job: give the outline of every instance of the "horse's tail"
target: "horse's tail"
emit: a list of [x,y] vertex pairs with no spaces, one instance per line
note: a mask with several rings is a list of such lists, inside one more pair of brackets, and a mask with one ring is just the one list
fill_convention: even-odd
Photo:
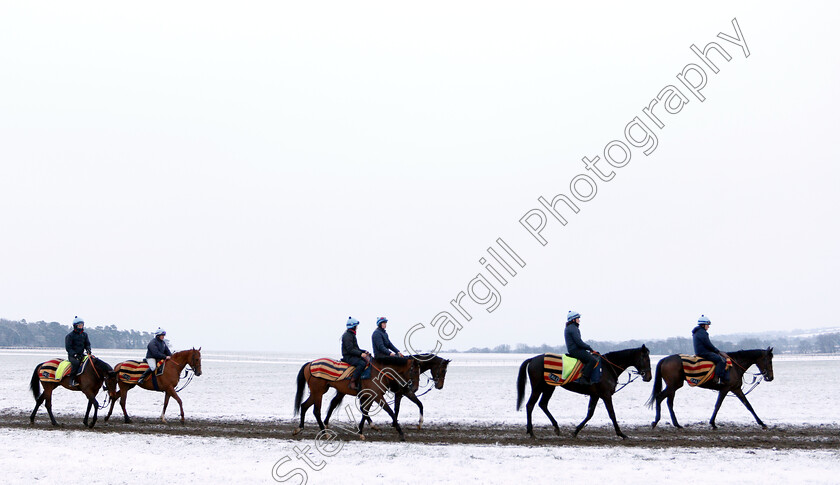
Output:
[[297,387],[294,404],[294,416],[297,416],[300,410],[302,398],[306,381],[304,374],[304,370],[309,363],[302,366],[297,377]]
[[35,368],[32,375],[30,382],[30,389],[33,395],[33,398],[37,401],[40,395],[40,380],[38,375],[38,371],[41,364],[37,364]]
[[527,369],[529,364],[533,358],[529,358],[522,363],[519,370],[517,381],[517,401],[516,410],[519,411],[521,407],[522,403],[524,399]]
[[653,408],[654,404],[656,401],[657,397],[662,390],[661,370],[662,364],[665,359],[661,359],[657,364],[655,373],[654,378],[654,384],[651,396],[645,405],[649,408]]

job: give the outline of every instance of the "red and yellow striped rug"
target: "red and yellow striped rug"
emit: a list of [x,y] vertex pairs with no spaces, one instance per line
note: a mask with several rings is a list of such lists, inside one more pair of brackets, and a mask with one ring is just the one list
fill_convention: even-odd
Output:
[[[703,359],[697,355],[679,354],[682,361],[684,372],[686,376],[686,380],[691,387],[697,386],[703,384],[712,379],[714,375],[715,363],[709,360]],[[728,369],[732,367],[731,359],[727,359],[726,368]]]
[[[544,378],[547,384],[554,386],[561,386],[578,379],[580,376],[583,365],[580,360],[565,355],[559,354],[546,353],[544,356]],[[564,358],[567,364],[565,373],[563,364]]]

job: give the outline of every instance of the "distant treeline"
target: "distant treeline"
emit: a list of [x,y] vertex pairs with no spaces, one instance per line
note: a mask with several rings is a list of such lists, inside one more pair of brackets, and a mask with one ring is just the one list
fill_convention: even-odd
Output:
[[[753,337],[743,338],[735,342],[712,338],[713,343],[721,350],[728,351],[773,347],[775,353],[840,353],[840,333],[827,333],[809,337],[774,337],[770,339],[757,338]],[[644,343],[650,350],[651,354],[658,355],[668,355],[682,353],[693,354],[693,342],[690,338],[674,337],[664,340],[653,340],[649,341],[633,340],[613,342],[586,340],[589,345],[599,352],[604,353],[622,349],[639,347]],[[566,353],[565,345],[552,346],[545,344],[538,346],[531,346],[521,343],[514,346],[504,344],[491,348],[472,348],[464,352],[471,353]]]
[[[71,325],[54,322],[26,322],[26,320],[14,321],[0,319],[0,347],[65,347],[65,337],[71,330]],[[118,330],[115,325],[106,326],[86,327],[85,330],[91,341],[93,349],[102,348],[140,349],[145,348],[154,337],[153,333],[130,330]]]

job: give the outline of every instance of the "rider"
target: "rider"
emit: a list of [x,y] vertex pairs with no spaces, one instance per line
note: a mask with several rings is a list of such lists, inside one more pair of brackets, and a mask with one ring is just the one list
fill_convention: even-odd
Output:
[[580,313],[573,311],[569,311],[567,317],[567,321],[564,334],[567,350],[567,354],[582,361],[585,365],[582,371],[581,376],[578,382],[583,385],[592,385],[589,377],[598,360],[591,354],[599,354],[582,340],[579,329],[580,317]]
[[169,360],[172,354],[165,341],[166,331],[159,327],[155,332],[155,338],[148,344],[147,349],[146,360],[150,368],[146,370],[138,382],[141,382],[157,368],[157,362],[160,360]]
[[359,321],[349,316],[346,326],[347,328],[341,339],[342,347],[342,361],[355,367],[350,384],[350,388],[358,391],[360,388],[359,381],[362,373],[366,365],[370,358],[370,354],[366,351],[359,348],[356,336],[356,332]]
[[702,314],[697,323],[697,327],[693,328],[693,339],[694,351],[696,355],[702,358],[715,362],[715,376],[719,379],[719,383],[723,384],[729,380],[729,374],[726,368],[726,361],[727,355],[714,346],[711,342],[707,331],[711,323],[709,318]]
[[392,357],[397,356],[402,357],[403,355],[391,342],[387,334],[386,329],[388,320],[384,317],[379,317],[376,323],[377,327],[372,334],[372,343],[374,355],[375,358],[388,357]]
[[65,338],[65,345],[68,355],[68,359],[71,363],[71,379],[69,385],[72,387],[76,385],[76,375],[80,366],[85,350],[89,356],[91,353],[91,344],[87,334],[84,331],[84,320],[75,315],[72,325],[73,329]]

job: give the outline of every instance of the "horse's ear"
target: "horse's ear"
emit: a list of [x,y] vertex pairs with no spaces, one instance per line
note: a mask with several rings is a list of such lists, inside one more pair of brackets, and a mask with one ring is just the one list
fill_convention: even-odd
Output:
[[641,350],[647,350],[647,349],[644,343],[641,348],[643,349]]
[[772,354],[773,350],[773,349],[772,345],[771,347],[768,347],[768,352]]
[[200,352],[201,351],[201,347],[198,348],[200,349],[196,349]]

